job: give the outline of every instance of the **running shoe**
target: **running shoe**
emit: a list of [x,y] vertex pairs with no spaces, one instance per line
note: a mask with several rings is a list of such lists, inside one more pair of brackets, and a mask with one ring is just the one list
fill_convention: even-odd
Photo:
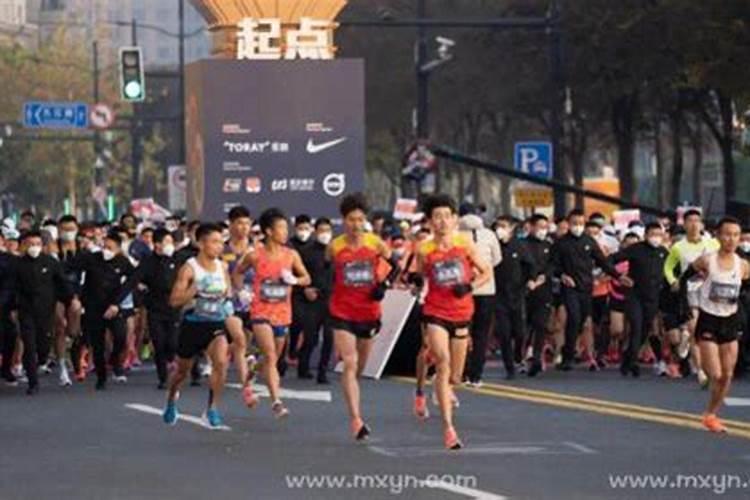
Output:
[[120,374],[122,375],[115,375],[114,374],[113,379],[116,384],[123,384],[127,383],[128,379],[127,376]]
[[163,420],[165,424],[172,426],[176,425],[178,418],[179,414],[176,405],[176,401],[168,401],[164,410],[163,415]]
[[670,363],[667,367],[667,376],[672,379],[674,379],[681,378],[681,374],[679,365],[675,363]]
[[203,418],[208,425],[211,429],[218,429],[223,427],[223,420],[218,410],[214,408],[210,408],[204,413]]
[[77,382],[84,382],[86,378],[86,373],[85,369],[81,368],[75,374],[75,378]]
[[360,418],[352,419],[351,425],[351,429],[353,437],[358,441],[363,441],[368,439],[371,433],[371,430],[367,424]]
[[662,360],[654,364],[654,367],[653,367],[655,375],[660,377],[668,375],[668,371],[666,363]]
[[727,429],[721,422],[718,417],[714,414],[704,414],[702,421],[704,427],[711,432],[720,433],[726,433]]
[[543,371],[543,365],[541,361],[533,360],[531,363],[528,373],[529,378],[530,377],[534,377],[538,374]]
[[276,419],[280,419],[284,418],[288,416],[290,412],[284,405],[281,401],[277,401],[272,404],[272,410],[273,414]]
[[446,449],[451,450],[458,450],[462,448],[463,444],[460,440],[454,428],[451,426],[445,431],[444,436],[444,441]]
[[18,380],[11,372],[4,374],[2,377],[5,382],[6,385],[10,387],[15,387],[19,385]]
[[254,408],[258,404],[259,400],[257,395],[255,395],[253,391],[252,384],[248,384],[243,388],[242,393],[242,398],[246,406],[250,408]]
[[67,370],[61,370],[59,377],[59,385],[62,387],[67,387],[72,386],[72,382],[69,375]]
[[691,337],[689,331],[684,327],[680,332],[680,341],[677,348],[677,354],[681,359],[685,359],[689,356],[690,352],[690,341]]
[[414,402],[414,415],[419,419],[423,421],[429,419],[429,412],[426,399],[426,397],[423,393],[422,395],[415,395]]
[[38,371],[39,375],[48,375],[52,373],[52,368],[48,362],[39,366]]
[[708,377],[705,372],[701,369],[697,371],[697,380],[699,384],[702,389],[707,389],[709,385],[709,381]]

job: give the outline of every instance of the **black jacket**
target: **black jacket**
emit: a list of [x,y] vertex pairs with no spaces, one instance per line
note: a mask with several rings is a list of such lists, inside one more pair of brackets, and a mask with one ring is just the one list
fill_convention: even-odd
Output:
[[552,248],[552,258],[555,276],[559,277],[567,273],[576,283],[576,290],[586,293],[591,293],[593,289],[593,277],[594,263],[610,276],[619,278],[619,274],[604,255],[596,241],[586,234],[576,237],[569,233],[556,242]]
[[56,302],[60,301],[69,304],[72,298],[72,293],[68,286],[63,273],[62,265],[55,259],[48,255],[40,255],[36,260],[26,255],[14,260],[13,285],[15,296],[16,307],[20,313],[32,315],[43,318],[51,318],[54,313]]
[[139,283],[145,285],[148,289],[144,297],[144,301],[148,311],[152,316],[164,319],[172,319],[178,317],[180,310],[173,308],[169,305],[169,298],[179,270],[178,262],[174,256],[168,257],[154,253],[147,255],[134,272],[116,294],[115,303],[120,304],[128,294],[132,292]]
[[88,252],[78,254],[72,264],[72,268],[79,272],[86,272],[85,281],[82,289],[81,300],[88,313],[92,311],[103,312],[111,305],[115,305],[119,307],[121,300],[117,300],[122,286],[135,271],[129,259],[121,253],[109,261],[105,261],[101,252],[93,253]]
[[8,252],[0,252],[0,311],[4,314],[15,307],[14,289],[15,285],[14,281],[15,261],[18,258]]
[[545,283],[529,294],[529,299],[538,302],[551,302],[552,298],[552,284],[554,276],[554,271],[552,259],[552,243],[548,240],[540,240],[533,236],[529,236],[525,241],[525,246],[536,266],[536,276],[545,275]]
[[657,248],[644,241],[632,245],[614,255],[611,260],[615,263],[625,261],[629,262],[628,276],[633,280],[635,286],[627,292],[644,301],[658,302],[661,293],[662,287],[665,282],[663,273],[664,263],[669,252],[663,245]]
[[174,257],[178,265],[178,268],[185,264],[189,259],[197,256],[199,252],[199,248],[191,243],[191,244],[177,251]]
[[523,302],[526,290],[526,283],[531,279],[537,276],[537,266],[526,246],[524,241],[513,238],[506,243],[501,242],[502,260],[494,269],[497,299],[499,304],[512,309],[517,309]]
[[[316,241],[299,246],[297,249],[304,265],[311,277],[311,283],[310,287],[317,288],[320,292],[320,300],[326,301],[330,295],[332,287],[332,273],[330,267],[326,261],[326,246]],[[303,287],[294,287],[293,294],[296,299],[306,300],[303,294]]]

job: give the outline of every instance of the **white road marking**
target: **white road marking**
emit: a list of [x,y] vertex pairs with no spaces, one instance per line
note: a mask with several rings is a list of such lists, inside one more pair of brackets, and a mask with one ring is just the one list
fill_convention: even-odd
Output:
[[750,398],[734,397],[727,397],[724,402],[728,406],[737,406],[739,407],[750,406]]
[[508,497],[476,489],[440,481],[441,482],[435,482],[427,481],[422,484],[426,487],[437,489],[440,489],[465,496],[477,500],[506,500]]
[[[230,427],[225,425],[215,428],[210,427],[202,418],[180,413],[179,412],[178,420],[187,422],[210,430],[231,431]],[[147,405],[135,403],[125,404],[126,408],[148,414],[156,415],[161,417],[163,413],[163,409],[162,409]]]
[[573,442],[564,442],[563,444],[572,448],[585,454],[595,454],[598,453],[594,450],[579,443]]
[[[330,391],[302,390],[296,390],[281,388],[280,395],[282,399],[292,399],[308,401],[327,402],[332,402],[332,396]],[[261,397],[271,397],[267,386],[258,384],[253,384],[253,388],[256,394]],[[235,389],[243,389],[241,384],[232,383],[227,385],[227,387]]]

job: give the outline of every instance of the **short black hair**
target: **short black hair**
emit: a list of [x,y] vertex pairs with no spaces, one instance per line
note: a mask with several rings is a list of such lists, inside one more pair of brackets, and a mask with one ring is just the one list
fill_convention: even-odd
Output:
[[47,219],[44,219],[41,225],[44,226],[56,225],[56,221],[55,220],[50,218],[45,218]]
[[623,238],[623,240],[635,238],[636,239],[640,239],[640,238],[636,233],[632,232],[627,232]]
[[141,231],[141,233],[139,234],[143,235],[149,232],[153,233],[154,232],[154,228],[150,227],[144,227]]
[[716,227],[716,231],[718,232],[722,229],[724,225],[729,224],[733,224],[739,226],[741,229],[742,225],[740,221],[740,220],[735,217],[731,216],[724,216],[718,223]]
[[187,232],[191,232],[195,229],[201,226],[201,222],[198,220],[193,220],[188,223],[187,228]]
[[427,217],[431,218],[434,210],[438,208],[449,208],[452,214],[456,214],[457,208],[455,200],[450,196],[446,194],[436,194],[427,197],[424,201],[422,206],[422,210]]
[[548,217],[543,214],[535,213],[537,214],[533,214],[529,219],[529,222],[533,225],[540,221],[547,221],[548,223]]
[[580,209],[574,209],[569,212],[567,219],[569,220],[574,217],[585,217],[585,213]]
[[243,218],[251,218],[250,212],[244,205],[238,205],[229,210],[228,216],[229,222],[233,222],[238,219]]
[[587,222],[586,220],[585,227],[588,228],[594,227],[600,229],[602,228],[602,227],[599,222],[594,221],[590,219]]
[[495,218],[495,223],[502,221],[510,223],[511,225],[515,225],[517,220],[513,217],[509,215],[505,214],[499,216]]
[[196,231],[196,239],[201,240],[205,237],[215,232],[219,233],[223,232],[220,226],[216,224],[212,223],[200,223]]
[[683,220],[686,221],[688,217],[697,216],[702,219],[702,212],[697,209],[690,209],[685,212],[683,216]]
[[294,225],[296,226],[302,224],[311,224],[312,220],[310,216],[306,214],[299,214],[301,215],[297,215],[294,219]]
[[77,225],[79,224],[77,219],[74,215],[68,214],[69,215],[64,215],[58,219],[58,225],[60,225],[71,222],[76,224]]
[[109,231],[106,236],[105,239],[107,239],[115,242],[119,245],[118,246],[122,244],[122,238],[117,230],[113,229],[114,230]]
[[22,242],[30,238],[37,237],[41,239],[42,235],[41,231],[37,230],[28,230],[30,231],[25,231],[20,234],[19,241]]
[[21,218],[30,217],[35,219],[36,217],[34,213],[30,210],[24,210],[26,211],[22,212],[21,217],[20,215]]
[[332,225],[330,220],[326,217],[320,217],[316,220],[315,225],[315,229],[318,229],[320,226],[325,225]]
[[276,208],[269,208],[262,213],[259,219],[259,224],[261,228],[261,232],[265,235],[266,230],[271,229],[278,220],[286,220],[286,216],[284,214],[280,209]]
[[127,218],[131,218],[136,221],[137,221],[137,219],[133,213],[131,212],[125,212],[120,218],[120,223],[121,223]]
[[154,229],[153,242],[156,243],[162,243],[165,237],[170,236],[173,234],[164,228],[159,228],[155,230]]
[[744,226],[742,229],[742,233],[745,234],[750,233],[750,226]]
[[344,197],[340,204],[340,213],[344,218],[353,211],[360,210],[366,214],[368,213],[369,207],[366,198],[362,193],[354,193]]
[[645,232],[647,232],[653,229],[662,229],[663,231],[663,226],[658,222],[651,222],[647,224],[645,228]]

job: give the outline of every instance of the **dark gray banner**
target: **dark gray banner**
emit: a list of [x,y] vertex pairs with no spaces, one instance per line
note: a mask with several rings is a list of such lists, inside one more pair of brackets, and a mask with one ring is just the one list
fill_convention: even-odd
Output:
[[187,69],[188,216],[208,220],[222,220],[233,205],[242,204],[250,208],[254,216],[269,207],[281,207],[290,217],[302,212],[317,216],[338,217],[338,204],[342,195],[364,189],[365,140],[364,64],[362,60],[311,61],[253,61],[207,60],[191,64]]

